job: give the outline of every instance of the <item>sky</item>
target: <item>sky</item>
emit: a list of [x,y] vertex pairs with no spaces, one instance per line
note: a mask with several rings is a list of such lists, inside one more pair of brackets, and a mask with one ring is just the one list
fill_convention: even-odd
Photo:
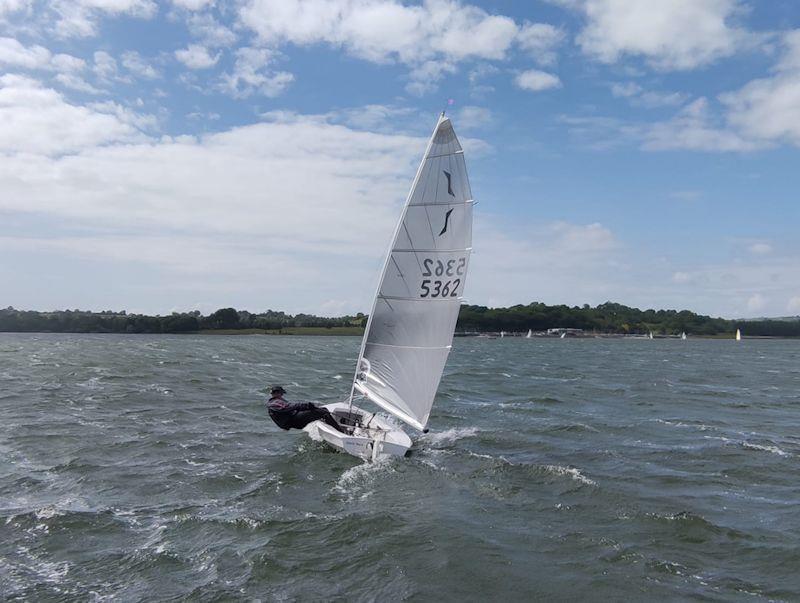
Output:
[[643,308],[675,308],[731,318],[800,315],[800,153],[800,5],[793,0],[555,0],[543,1],[371,0],[0,0],[0,305],[26,309],[108,309],[160,313],[228,307],[335,315],[368,311],[391,234],[438,113],[446,107],[463,145],[475,200],[474,249],[465,294],[467,303],[495,306],[532,303],[595,305],[609,300]]

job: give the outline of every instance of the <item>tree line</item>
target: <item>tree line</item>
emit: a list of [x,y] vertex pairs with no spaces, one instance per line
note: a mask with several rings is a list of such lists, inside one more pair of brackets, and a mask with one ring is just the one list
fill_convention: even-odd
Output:
[[[457,328],[461,332],[513,332],[540,331],[557,327],[582,329],[588,332],[603,334],[646,334],[678,335],[682,332],[697,336],[710,336],[734,333],[739,327],[746,336],[800,336],[800,320],[765,320],[748,321],[723,319],[697,314],[687,310],[642,310],[610,302],[593,307],[587,306],[548,305],[535,302],[530,304],[499,308],[471,305],[461,305]],[[137,333],[194,333],[209,330],[238,330],[251,329],[275,331],[286,328],[309,327],[325,328],[344,327],[364,327],[367,316],[360,313],[353,316],[321,317],[303,313],[294,315],[272,310],[256,313],[230,308],[222,308],[206,316],[197,311],[159,316],[110,311],[94,312],[75,310],[44,312],[18,310],[10,307],[0,311],[0,332]]]
[[289,315],[283,312],[270,310],[257,314],[231,308],[222,308],[206,316],[197,311],[182,313],[175,312],[166,316],[107,311],[95,312],[76,310],[45,312],[17,310],[10,307],[0,311],[0,332],[57,332],[80,333],[194,333],[206,330],[242,330],[246,329],[275,330],[292,327],[321,327],[325,328],[363,326],[365,319],[363,314],[331,318],[304,314]]
[[573,328],[600,334],[643,334],[678,335],[684,332],[691,335],[706,336],[733,334],[738,327],[744,334],[754,336],[800,336],[800,320],[730,320],[702,315],[686,310],[642,310],[616,303],[608,302],[592,307],[587,304],[582,306],[551,305],[536,302],[526,305],[517,305],[505,308],[488,308],[483,306],[465,305],[461,307],[457,326],[461,331],[504,332],[542,331],[552,327]]

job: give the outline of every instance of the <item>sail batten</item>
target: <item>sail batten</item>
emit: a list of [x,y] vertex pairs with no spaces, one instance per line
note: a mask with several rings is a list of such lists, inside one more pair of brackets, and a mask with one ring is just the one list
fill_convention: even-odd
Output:
[[441,116],[429,142],[408,196],[386,260],[360,351],[353,388],[401,420],[419,429],[426,425],[450,349],[463,293],[471,252],[473,200],[461,146],[447,117]]

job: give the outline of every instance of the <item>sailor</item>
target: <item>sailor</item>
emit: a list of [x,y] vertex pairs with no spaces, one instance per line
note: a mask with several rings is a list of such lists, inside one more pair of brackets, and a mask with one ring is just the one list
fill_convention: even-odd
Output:
[[309,402],[288,402],[283,397],[286,391],[282,386],[276,386],[271,389],[270,398],[267,405],[270,417],[281,429],[288,430],[293,428],[302,429],[311,422],[321,420],[342,433],[346,433],[345,429],[339,425],[330,412],[326,409]]

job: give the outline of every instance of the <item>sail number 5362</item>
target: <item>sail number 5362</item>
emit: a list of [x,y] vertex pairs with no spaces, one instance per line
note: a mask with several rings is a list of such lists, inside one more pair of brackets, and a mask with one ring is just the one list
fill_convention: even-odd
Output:
[[[451,259],[446,261],[425,258],[423,261],[423,266],[422,277],[443,277],[463,276],[466,265],[466,258]],[[424,279],[421,283],[419,296],[423,298],[458,297],[458,289],[461,284],[462,278],[455,278],[446,280],[438,279]]]

